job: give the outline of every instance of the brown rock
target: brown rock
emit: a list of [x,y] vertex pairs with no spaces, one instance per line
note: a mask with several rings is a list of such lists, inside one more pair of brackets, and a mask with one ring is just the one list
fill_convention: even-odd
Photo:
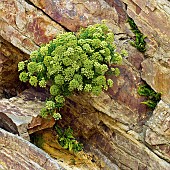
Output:
[[20,137],[16,135],[14,135],[0,128],[0,169],[4,170],[21,169],[43,170],[47,170],[51,169],[56,170],[64,169],[57,163],[57,160],[52,159],[50,156],[43,151],[27,141]]
[[143,102],[143,97],[139,96],[137,92],[138,87],[142,80],[140,78],[139,72],[131,68],[129,63],[125,60],[123,61],[125,61],[123,65],[119,66],[120,72],[120,76],[116,77],[112,75],[108,76],[108,78],[111,78],[114,82],[113,88],[109,88],[107,92],[108,96],[107,96],[105,92],[98,97],[93,96],[92,99],[91,104],[98,110],[110,116],[114,119],[125,124],[131,124],[135,125],[144,119],[147,119],[147,112],[148,110],[146,106],[141,104],[142,100]]
[[[50,118],[48,119],[50,120],[43,119],[38,116],[42,107],[44,107],[44,103],[39,100],[43,100],[45,94],[41,92],[36,92],[35,90],[31,89],[22,93],[22,95],[8,99],[1,99],[0,102],[0,110],[3,114],[0,114],[1,118],[3,125],[0,127],[4,126],[7,131],[9,129],[10,133],[11,132],[15,131],[12,129],[15,129],[16,133],[17,133],[24,138],[29,140],[29,134],[27,133],[32,133],[39,130],[52,127],[55,123],[54,119]],[[8,125],[6,124],[11,125],[11,128],[6,127]],[[4,115],[7,117],[5,120],[3,119]]]
[[148,84],[157,92],[162,93],[162,100],[163,100],[168,103],[170,103],[170,71],[170,67],[168,66],[163,65],[155,60],[153,59],[147,59],[142,62],[142,77],[147,83]]
[[160,101],[157,106],[153,113],[153,115],[146,123],[147,127],[146,129],[145,140],[150,146],[154,146],[155,149],[153,150],[156,152],[169,161],[170,161],[170,145],[169,147],[170,139],[170,106],[162,101]]
[[[38,48],[40,44],[45,43],[52,39],[56,33],[65,30],[56,23],[57,21],[68,30],[76,31],[80,28],[94,23],[98,23],[103,19],[109,20],[107,24],[114,32],[117,44],[120,50],[124,48],[129,51],[129,55],[120,68],[121,74],[118,78],[111,76],[114,81],[114,86],[100,96],[95,96],[83,95],[77,96],[77,94],[67,99],[66,104],[62,111],[63,120],[58,123],[62,126],[66,126],[70,125],[75,130],[75,134],[86,143],[85,148],[97,157],[105,162],[107,167],[111,169],[137,169],[170,170],[169,155],[170,151],[169,146],[169,106],[170,100],[169,88],[170,39],[170,12],[169,1],[165,0],[151,0],[147,1],[131,0],[118,0],[114,1],[106,0],[79,1],[75,0],[60,1],[50,0],[32,0],[28,1],[20,0],[2,0],[1,10],[0,14],[1,18],[0,22],[2,27],[0,34],[4,40],[6,40],[13,45],[28,54],[32,51]],[[1,100],[0,107],[2,126],[8,130],[28,135],[28,125],[29,123],[30,133],[39,129],[42,129],[40,124],[44,121],[37,119],[33,119],[37,114],[43,105],[42,101],[46,98],[46,94],[37,92],[33,94],[28,91],[24,94],[25,98],[17,97],[9,100],[5,99]],[[137,88],[141,81],[140,75],[141,65],[142,61],[142,77],[152,88],[158,92],[162,92],[162,100],[158,105],[153,114],[147,115],[148,111],[145,105],[139,104],[144,99],[137,94]],[[130,28],[125,24],[126,20],[126,13],[133,18],[138,27],[143,34],[147,36],[147,50],[144,55],[139,53],[127,45],[134,35],[130,32]],[[19,54],[14,50],[3,44],[3,54],[0,58],[2,77],[3,82],[7,87],[9,80],[14,81],[10,73],[8,81],[3,78],[9,73],[11,64],[5,69],[5,64],[10,63],[10,59],[14,59],[11,54]],[[10,153],[7,149],[2,153]],[[9,158],[4,156],[11,165]],[[150,57],[144,61],[146,55]],[[13,122],[17,126],[17,130],[13,125]],[[41,99],[35,100],[40,95]],[[6,56],[11,56],[8,60]],[[6,125],[11,125],[13,129]],[[51,124],[46,126],[53,126]]]
[[[78,0],[80,1],[75,0],[71,0],[67,1],[66,0],[62,1],[58,1],[52,0],[51,1],[45,0],[31,0],[31,3],[32,2],[46,13],[57,22],[68,29],[75,32],[76,31],[81,27],[85,27],[88,25],[101,22],[104,19],[108,21],[108,25],[117,33],[119,29],[118,25],[124,27],[123,24],[126,20],[126,15],[124,9],[124,7],[121,1],[114,1],[116,2],[108,1],[103,1],[96,0],[88,1]],[[118,23],[120,24],[115,24]]]
[[[25,54],[20,50],[5,40],[1,37],[0,38],[0,94],[5,93],[5,92],[12,95],[12,96],[16,96],[17,92],[21,90],[21,82],[19,82],[19,77],[18,70],[17,66],[19,61],[26,60],[29,56]],[[19,87],[18,87],[20,84],[20,90]],[[7,95],[6,97],[8,97]]]
[[[100,160],[106,162],[105,167],[112,167],[114,170],[115,164],[121,169],[140,169],[144,168],[151,169],[167,170],[170,168],[170,164],[165,161],[161,159],[153,152],[145,146],[145,144],[140,141],[142,138],[141,134],[138,134],[131,130],[131,132],[128,130],[131,128],[131,124],[126,126],[121,124],[116,121],[112,116],[116,115],[116,112],[108,114],[110,110],[107,110],[107,102],[104,104],[100,104],[103,110],[100,112],[89,105],[91,103],[91,99],[87,98],[87,96],[80,96],[74,95],[67,101],[65,106],[61,112],[63,118],[57,123],[61,126],[67,127],[70,126],[74,129],[74,134],[84,141],[85,147],[86,152],[89,152],[93,154]],[[101,98],[105,99],[105,94],[101,94]],[[106,112],[103,111],[105,107],[106,108]],[[120,115],[120,119],[124,116]],[[101,113],[103,112],[106,114]],[[114,107],[114,105],[111,106]]]
[[1,10],[0,14],[1,18],[1,31],[0,33],[3,38],[17,47],[24,52],[29,54],[32,51],[37,49],[39,45],[49,42],[52,39],[59,33],[60,33],[65,30],[64,29],[48,17],[41,11],[33,6],[34,5],[29,4],[24,0],[18,1],[20,0],[2,0],[1,3]]
[[[170,50],[170,31],[169,33],[170,27],[170,10],[169,2],[166,0],[161,1],[155,0],[146,1],[134,0],[122,0],[123,2],[127,4],[127,14],[132,18],[133,18],[138,27],[144,35],[146,35],[148,39],[147,42],[147,46],[148,46],[146,54],[153,57],[156,54],[161,52],[161,59],[164,59],[168,57],[170,53],[169,48]],[[139,10],[138,10],[140,7],[140,13]]]

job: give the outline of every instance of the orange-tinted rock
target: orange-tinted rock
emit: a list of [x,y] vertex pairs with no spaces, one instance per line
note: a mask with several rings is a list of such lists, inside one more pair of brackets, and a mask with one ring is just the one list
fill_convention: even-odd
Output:
[[54,126],[55,122],[55,119],[51,118],[50,116],[46,118],[46,119],[39,116],[35,117],[34,116],[32,120],[28,125],[28,133],[31,134],[37,131],[41,131],[40,130],[49,128]]
[[[16,91],[20,91],[22,89],[21,82],[19,82],[19,77],[18,70],[17,66],[19,61],[26,60],[29,56],[25,54],[20,50],[1,37],[0,38],[0,44],[1,42],[0,49],[0,94],[6,93],[10,96],[7,96],[5,97],[16,96],[18,92]],[[20,88],[19,86],[20,84]],[[0,97],[1,99],[1,95]]]
[[10,170],[15,169],[22,170],[20,169],[42,170],[47,170],[51,169],[55,170],[59,170],[63,169],[58,163],[57,161],[52,158],[46,153],[32,144],[20,137],[16,135],[14,135],[0,128],[0,169],[3,170]]
[[[138,27],[144,35],[148,37],[147,44],[148,48],[147,49],[147,55],[157,57],[156,54],[161,54],[161,56],[159,55],[159,59],[162,58],[160,59],[166,60],[170,54],[170,26],[170,9],[169,2],[166,0],[159,1],[159,0],[142,1],[138,0],[122,0],[123,2],[127,4],[127,14],[132,18],[133,18]],[[140,12],[138,12],[137,8],[141,8]]]
[[118,32],[118,26],[120,26],[124,27],[124,25],[123,25],[126,21],[126,15],[124,9],[123,3],[120,1],[114,1],[116,2],[108,1],[104,2],[106,1],[93,0],[89,1],[79,0],[80,1],[74,0],[65,0],[61,1],[49,0],[31,0],[31,3],[32,2],[46,13],[57,22],[59,23],[66,28],[72,31],[76,31],[81,27],[85,27],[88,25],[101,22],[104,19],[108,21],[108,26],[109,24],[110,28]]
[[149,145],[154,147],[154,151],[157,151],[157,155],[158,154],[170,161],[170,148],[169,144],[170,138],[170,106],[162,101],[160,101],[157,106],[153,113],[153,115],[150,119],[146,124],[147,128],[146,127],[145,140]]
[[25,1],[13,0],[7,1],[9,0],[2,0],[1,2],[1,6],[2,8],[0,12],[1,20],[1,36],[6,40],[14,45],[20,49],[24,52],[29,54],[32,51],[37,49],[39,45],[49,42],[52,39],[60,32],[60,33],[65,30],[64,29],[56,23],[53,21],[41,11]]
[[[115,37],[118,49],[127,49],[129,54],[123,64],[120,68],[121,74],[118,78],[111,76],[115,82],[114,86],[100,96],[88,96],[74,94],[73,98],[67,99],[66,104],[62,111],[63,119],[59,122],[63,126],[71,126],[75,130],[75,134],[85,143],[85,148],[100,159],[106,162],[109,169],[114,169],[115,164],[122,169],[148,169],[169,170],[169,140],[169,106],[170,100],[169,89],[170,41],[170,12],[169,1],[165,0],[151,0],[147,1],[135,0],[94,0],[88,1],[66,0],[62,1],[50,0],[32,0],[28,1],[20,0],[2,0],[2,9],[0,12],[2,29],[0,33],[3,38],[21,50],[28,54],[32,51],[38,48],[41,43],[45,43],[53,38],[59,32],[63,30],[57,23],[66,28],[66,30],[76,31],[80,28],[94,23],[98,23],[103,19],[109,20],[107,24],[116,34]],[[27,91],[24,100],[21,101],[19,97],[15,99],[22,103],[15,102],[12,106],[13,99],[9,100],[2,100],[0,107],[2,117],[8,122],[11,120],[4,118],[4,113],[9,116],[14,114],[13,120],[18,120],[20,115],[27,123],[23,125],[23,131],[28,137],[28,122],[34,123],[29,125],[30,129],[30,133],[39,129],[43,121],[38,119],[32,119],[31,110],[38,112],[43,105],[42,101],[46,98],[46,94],[34,93],[34,95]],[[162,101],[153,113],[148,112],[146,106],[139,103],[145,99],[137,94],[137,88],[141,81],[141,68],[142,70],[142,77],[152,88],[158,92],[162,92]],[[132,47],[129,46],[130,37],[135,38],[126,21],[126,13],[133,18],[138,27],[143,34],[147,36],[146,40],[147,44],[147,50],[144,55],[138,52]],[[12,61],[6,58],[8,52],[16,51],[7,49],[0,58],[1,66],[0,72],[5,78],[5,69],[9,74],[9,68],[5,68],[5,64]],[[16,80],[9,75],[9,80],[2,79],[4,84],[8,85],[8,82]],[[28,107],[26,113],[21,111],[24,106]],[[4,121],[1,125],[8,129]],[[41,100],[35,100],[40,95]],[[151,57],[145,60],[146,55]],[[45,128],[49,125],[46,121]],[[17,60],[14,65],[16,69]]]
[[[11,132],[15,131],[12,129],[15,129],[16,133],[17,133],[24,138],[29,140],[29,134],[36,132],[36,131],[44,129],[53,127],[55,123],[54,119],[53,119],[49,117],[49,120],[43,119],[39,117],[39,114],[42,107],[44,107],[44,99],[49,95],[46,95],[42,92],[38,92],[33,89],[30,89],[25,91],[21,94],[19,96],[8,99],[1,99],[0,102],[0,110],[3,114],[0,114],[2,122],[1,121],[3,128],[5,124],[9,124],[13,127],[9,128],[5,128],[5,129],[10,131]],[[3,120],[4,115],[8,118],[4,119]]]
[[[130,122],[130,125],[120,123],[118,121],[127,117],[124,115],[122,116],[119,109],[120,109],[118,102],[117,105],[117,111],[113,112],[107,109],[107,104],[109,105],[111,103],[101,103],[101,107],[95,108],[91,106],[91,101],[92,99],[87,96],[81,96],[76,94],[68,99],[64,107],[61,112],[63,118],[58,123],[60,126],[65,127],[71,126],[74,130],[74,134],[81,139],[84,144],[84,149],[86,152],[94,154],[96,158],[105,162],[105,168],[111,169],[116,169],[115,164],[121,169],[140,169],[144,168],[149,169],[167,170],[170,168],[170,164],[165,161],[161,159],[149,149],[145,145],[142,141],[142,135],[131,130],[133,127],[131,122],[134,122],[134,120],[130,121],[127,119],[125,120]],[[106,94],[102,94],[100,97],[96,97],[95,101],[105,99]],[[114,116],[118,117],[117,113],[121,117],[117,120]],[[114,103],[109,106],[115,107]],[[133,117],[130,118],[133,119]]]
[[147,59],[142,62],[142,78],[156,91],[160,93],[162,93],[162,100],[166,101],[164,102],[170,103],[170,63],[169,61],[169,65],[166,65],[162,64],[154,59]]

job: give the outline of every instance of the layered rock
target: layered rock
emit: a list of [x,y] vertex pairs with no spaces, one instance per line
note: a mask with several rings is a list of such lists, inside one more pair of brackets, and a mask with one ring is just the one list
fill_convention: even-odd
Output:
[[146,37],[147,35],[147,50],[145,54],[146,55],[153,58],[154,59],[148,59],[142,63],[143,68],[142,72],[143,76],[142,77],[152,88],[158,92],[162,92],[163,94],[162,96],[164,100],[168,103],[170,102],[169,100],[170,96],[169,85],[170,84],[169,80],[170,52],[170,31],[169,33],[170,27],[170,2],[167,0],[160,1],[160,0],[143,1],[133,0],[123,0],[124,4],[125,2],[127,6],[127,14],[134,19],[134,20],[139,28]]
[[154,110],[153,115],[146,123],[145,134],[145,141],[153,150],[156,153],[162,157],[170,162],[170,106],[166,104],[162,101],[160,101],[156,109]]
[[162,94],[162,100],[166,102],[166,103],[170,103],[170,63],[166,65],[164,65],[160,62],[159,62],[154,59],[146,59],[146,60],[142,62],[142,76],[143,80],[145,80],[155,91],[163,93]]
[[[129,111],[127,110],[121,113],[122,108],[120,107],[118,103],[113,102],[110,108],[112,109],[108,109],[107,104],[110,99],[111,102],[111,98],[105,94],[102,94],[99,98],[95,97],[95,103],[98,103],[98,105],[94,104],[94,100],[93,97],[90,99],[86,97],[79,95],[74,95],[74,97],[68,99],[66,105],[62,111],[63,118],[60,123],[61,126],[71,126],[74,130],[78,137],[83,141],[85,146],[85,150],[94,154],[96,158],[105,161],[105,168],[112,169],[117,169],[115,168],[110,168],[115,166],[115,164],[121,169],[163,169],[167,170],[170,168],[170,164],[164,160],[159,157],[162,157],[168,161],[170,161],[169,148],[169,138],[167,135],[169,132],[169,107],[165,113],[165,117],[161,119],[159,113],[160,108],[158,107],[157,113],[152,116],[148,121],[146,120],[143,122],[139,121],[138,125],[140,125],[142,129],[136,128],[131,121],[136,121],[130,113],[129,116],[131,119],[130,124],[124,122],[124,121],[128,122],[129,118],[126,119],[126,113]],[[161,138],[165,140],[161,143],[165,145],[161,150],[161,144],[155,144],[148,141],[150,138],[149,134],[155,133],[155,138],[151,138],[152,141],[159,139],[161,133]],[[165,134],[161,128],[159,132],[152,128],[154,127],[161,126],[164,121],[164,130],[166,129]],[[144,141],[150,143],[150,147],[148,148]],[[119,120],[124,117],[124,119],[121,124]],[[117,108],[117,112],[112,110],[114,108]],[[100,103],[104,101],[106,104]],[[95,107],[92,107],[93,103]],[[102,112],[97,111],[101,110]]]
[[11,170],[15,168],[16,169],[24,169],[43,170],[51,169],[56,170],[64,170],[57,162],[57,161],[53,159],[46,153],[32,144],[20,137],[12,134],[0,128],[0,169],[3,170]]
[[126,14],[123,8],[124,7],[122,2],[118,1],[112,2],[111,1],[97,0],[86,1],[82,0],[76,1],[78,0],[66,0],[60,1],[50,0],[30,0],[31,2],[41,9],[57,22],[71,31],[76,31],[81,27],[85,27],[88,25],[101,22],[104,19],[108,21],[109,26],[113,29],[115,33],[119,33],[119,27],[124,27],[124,24],[126,20]]
[[36,50],[41,44],[49,42],[52,39],[59,33],[60,33],[65,30],[59,25],[52,20],[40,10],[35,7],[24,0],[2,0],[0,9],[1,8],[0,12],[1,20],[0,19],[1,25],[1,36],[6,40],[14,45],[24,52],[28,54],[34,50]]
[[170,52],[169,50],[170,44],[170,31],[169,33],[170,25],[170,4],[168,0],[152,0],[148,1],[130,0],[122,0],[127,6],[127,14],[132,18],[133,18],[140,30],[147,36],[148,40],[147,45],[148,43],[148,52],[147,50],[148,55],[153,57],[155,54],[155,57],[166,61],[169,60],[169,56]]
[[[90,24],[97,23],[104,19],[108,20],[107,25],[115,32],[115,40],[119,50],[124,48],[128,50],[129,56],[125,58],[123,64],[120,68],[121,74],[118,78],[110,76],[114,81],[114,86],[100,96],[93,96],[76,94],[72,97],[67,99],[66,104],[62,111],[63,119],[59,122],[61,126],[71,126],[74,130],[76,135],[84,142],[86,151],[91,152],[94,157],[93,161],[102,160],[105,162],[105,168],[112,169],[131,169],[170,170],[170,139],[169,135],[170,123],[170,81],[169,73],[170,71],[170,34],[170,2],[166,0],[161,1],[159,0],[141,1],[135,0],[118,0],[114,1],[106,0],[79,1],[73,0],[66,1],[46,0],[2,0],[0,7],[1,24],[2,26],[0,33],[2,37],[1,43],[0,70],[0,85],[2,93],[5,88],[12,88],[17,80],[17,64],[19,61],[27,58],[27,54],[36,49],[43,43],[45,43],[54,38],[57,33],[65,30],[76,31],[81,27],[85,27]],[[39,92],[28,91],[23,93],[24,99],[18,97],[10,99],[4,99],[0,101],[0,116],[3,121],[0,126],[14,133],[26,134],[42,129],[40,125],[45,122],[41,119],[31,119],[38,114],[43,104],[41,99],[35,101],[35,97],[42,96]],[[145,99],[137,94],[137,88],[141,83],[143,78],[155,91],[162,93],[162,99],[157,106],[153,113],[145,106],[140,103]],[[129,45],[131,38],[135,38],[126,22],[127,14],[133,19],[142,33],[146,34],[147,49],[144,55]],[[18,128],[24,126],[22,133]],[[28,124],[32,121],[32,124]]]
[[5,40],[0,36],[0,98],[5,96],[6,97],[8,98],[12,96],[16,96],[17,94],[17,93],[21,92],[22,87],[18,77],[19,75],[17,70],[18,70],[17,66],[20,61],[28,59],[29,56],[17,48],[7,41]]
[[0,102],[0,118],[1,122],[0,123],[0,127],[3,128],[8,131],[19,135],[28,140],[29,140],[29,134],[33,133],[33,132],[47,128],[53,127],[55,123],[54,119],[50,118],[46,119],[42,119],[39,115],[41,108],[44,107],[44,102],[43,102],[47,96],[43,93],[42,92],[38,92],[32,89],[24,91],[25,92],[20,95],[9,99],[1,99]]

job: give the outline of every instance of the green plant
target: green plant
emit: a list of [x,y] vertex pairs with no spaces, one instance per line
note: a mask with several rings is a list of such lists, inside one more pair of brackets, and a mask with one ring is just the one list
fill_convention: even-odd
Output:
[[58,141],[60,145],[64,148],[69,150],[70,151],[78,152],[82,150],[83,148],[83,144],[79,143],[75,138],[73,135],[73,131],[69,126],[67,129],[63,130],[57,126],[55,126],[55,129],[58,135]]
[[81,30],[76,34],[72,32],[68,32],[60,34],[54,39],[47,44],[42,46],[37,50],[32,52],[29,60],[18,62],[18,69],[20,73],[19,77],[21,81],[26,82],[28,81],[31,85],[36,87],[38,85],[43,88],[49,87],[50,91],[51,97],[47,100],[45,106],[41,111],[41,117],[46,117],[49,113],[57,120],[62,118],[59,112],[60,108],[64,105],[65,97],[69,96],[75,91],[80,91],[91,92],[96,95],[99,95],[104,88],[106,90],[113,85],[113,81],[111,79],[107,80],[105,76],[110,70],[117,76],[118,76],[120,72],[118,68],[112,68],[111,64],[120,64],[122,60],[122,55],[116,52],[116,48],[113,42],[114,38],[114,34],[109,30],[105,23],[93,25]]
[[144,85],[140,85],[138,88],[138,93],[139,95],[147,97],[147,100],[143,102],[140,103],[146,104],[149,108],[154,109],[159,101],[160,101],[161,97],[161,93],[156,93],[149,85],[145,84]]
[[128,22],[130,26],[132,31],[135,35],[135,41],[133,41],[132,40],[131,45],[135,47],[141,52],[145,52],[146,50],[146,44],[145,40],[146,36],[142,35],[144,34],[140,32],[142,31],[140,31],[132,18],[128,17]]

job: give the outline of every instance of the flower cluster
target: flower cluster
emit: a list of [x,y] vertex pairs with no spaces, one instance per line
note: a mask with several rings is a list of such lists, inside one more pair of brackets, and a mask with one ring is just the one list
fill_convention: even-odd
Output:
[[[111,79],[107,80],[105,76],[106,73],[111,70],[111,64],[120,64],[122,60],[121,54],[117,53],[115,47],[113,43],[114,38],[114,34],[109,30],[105,23],[100,24],[96,24],[80,30],[77,34],[70,32],[59,34],[57,37],[47,44],[42,46],[37,50],[31,53],[30,59],[25,61],[21,61],[18,65],[18,69],[20,73],[19,79],[24,82],[30,81],[29,82],[33,87],[38,85],[44,89],[49,81],[50,83],[50,92],[51,96],[50,100],[46,102],[46,106],[41,110],[41,115],[45,117],[48,113],[52,114],[55,119],[61,118],[56,108],[60,109],[64,105],[65,99],[70,93],[76,91],[80,91],[91,92],[98,96],[103,89],[107,89],[113,85],[113,81]],[[112,68],[112,72],[117,76],[120,72],[118,68]]]

